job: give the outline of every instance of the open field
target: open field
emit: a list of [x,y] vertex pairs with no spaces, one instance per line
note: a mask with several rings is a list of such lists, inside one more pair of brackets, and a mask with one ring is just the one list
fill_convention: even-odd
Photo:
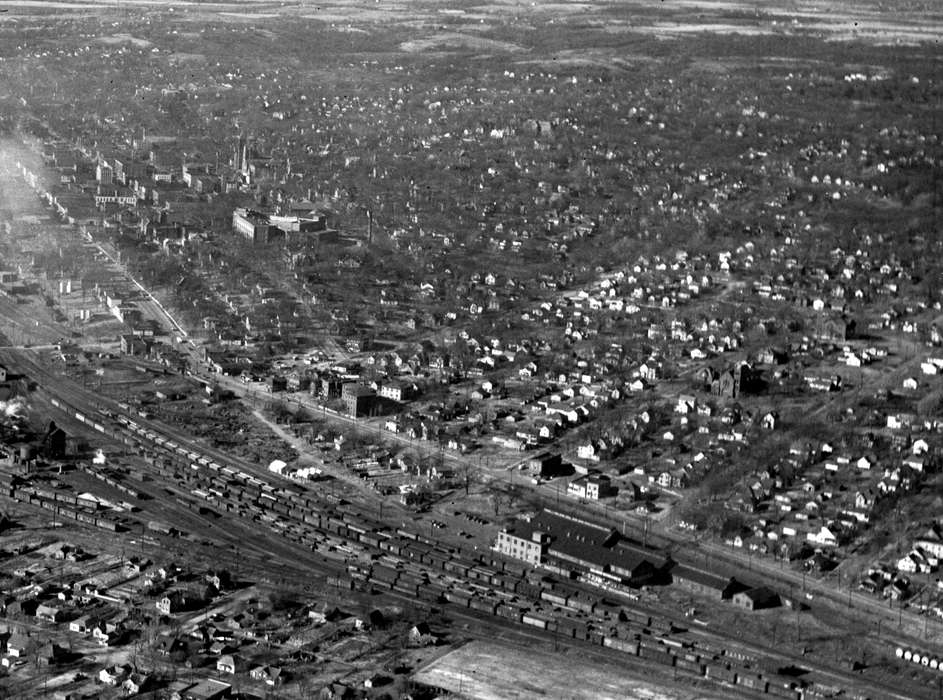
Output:
[[508,700],[514,698],[543,698],[565,700],[719,700],[719,695],[684,689],[680,686],[670,688],[647,681],[633,679],[621,669],[575,659],[565,659],[553,654],[528,650],[482,641],[473,641],[425,666],[415,675],[418,681],[456,693],[460,697],[476,700]]
[[[886,4],[875,0],[870,2],[825,4],[817,1],[798,0],[789,4],[700,0],[657,6],[636,0],[629,2],[545,2],[451,3],[447,9],[438,3],[402,1],[383,4],[382,9],[364,1],[319,2],[316,6],[306,0],[279,4],[264,0],[240,2],[172,2],[165,0],[122,0],[118,2],[11,0],[3,4],[9,11],[0,22],[14,21],[34,13],[50,16],[71,11],[89,11],[111,14],[140,10],[148,11],[177,10],[177,20],[262,21],[299,17],[338,26],[337,31],[348,31],[350,22],[357,25],[387,26],[408,23],[420,30],[420,35],[402,45],[404,51],[484,49],[489,51],[512,52],[523,50],[514,43],[485,38],[476,41],[451,29],[488,33],[482,23],[500,18],[520,27],[535,22],[574,24],[606,34],[635,34],[669,38],[693,34],[736,34],[746,36],[820,37],[830,41],[860,42],[887,45],[934,43],[943,32],[943,13],[931,3],[894,3],[894,14],[888,14]],[[451,31],[438,31],[448,26]]]

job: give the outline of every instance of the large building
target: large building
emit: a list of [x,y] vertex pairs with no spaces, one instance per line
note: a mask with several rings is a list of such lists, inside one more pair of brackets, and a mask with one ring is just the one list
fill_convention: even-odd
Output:
[[285,215],[271,214],[244,208],[240,208],[233,211],[233,228],[235,232],[240,234],[253,242],[266,243],[278,240],[290,240],[300,234],[312,233],[326,230],[326,217],[314,211],[310,211]]
[[341,393],[341,397],[345,405],[345,410],[348,415],[355,417],[370,415],[373,411],[376,401],[376,395],[375,391],[365,386],[354,383],[348,383],[343,385]]
[[546,534],[532,528],[526,523],[522,523],[516,528],[505,528],[499,533],[494,546],[494,550],[506,556],[517,559],[536,566],[543,561],[549,539]]
[[275,227],[271,225],[267,215],[253,210],[245,209],[236,209],[233,213],[233,228],[235,232],[240,234],[252,242],[265,243],[269,242],[272,232]]
[[664,579],[672,562],[655,552],[624,541],[616,530],[553,511],[544,510],[529,520],[517,523],[514,528],[506,528],[500,532],[493,547],[495,551],[533,565],[548,563],[573,572],[590,572],[624,585],[638,586]]
[[400,381],[393,381],[381,386],[380,391],[380,396],[394,401],[401,402],[408,401],[414,396],[415,390],[414,385]]

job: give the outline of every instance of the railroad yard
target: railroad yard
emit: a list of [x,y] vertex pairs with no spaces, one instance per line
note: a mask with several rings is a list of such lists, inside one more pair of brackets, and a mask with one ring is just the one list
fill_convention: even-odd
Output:
[[[913,693],[889,682],[887,661],[840,673],[816,663],[815,648],[828,644],[828,628],[797,637],[791,619],[778,619],[779,635],[776,645],[752,644],[725,632],[740,616],[713,625],[679,612],[687,606],[655,594],[596,587],[573,581],[559,565],[534,569],[476,547],[446,544],[417,530],[404,508],[400,528],[365,514],[362,495],[339,484],[329,488],[325,480],[304,486],[268,475],[263,468],[197,445],[65,379],[43,387],[43,377],[51,376],[24,352],[3,351],[5,364],[39,376],[36,393],[48,399],[51,417],[78,421],[99,437],[101,445],[124,450],[124,468],[85,464],[68,472],[33,467],[14,454],[4,469],[4,492],[46,527],[28,539],[47,541],[67,523],[112,534],[116,543],[106,547],[88,570],[72,564],[83,580],[71,584],[70,609],[83,597],[131,606],[152,618],[155,589],[142,589],[136,580],[178,557],[190,570],[226,568],[259,599],[272,590],[302,609],[326,602],[359,611],[393,605],[400,626],[450,618],[446,644],[472,638],[456,633],[456,620],[468,620],[472,628],[509,625],[545,648],[612,662],[622,657],[649,678],[685,679],[692,686],[751,697],[758,693],[778,697],[826,697],[834,687],[859,688],[862,696],[880,686],[883,697],[913,697]],[[29,584],[54,593],[56,583],[75,579],[60,568],[41,566]],[[24,543],[21,555],[6,550],[14,571],[39,551]],[[211,619],[224,597],[201,601],[200,619]],[[860,647],[862,658],[891,656],[876,642]],[[126,628],[147,631],[153,645],[161,623],[152,620],[140,629],[129,620]],[[104,543],[91,533],[80,547],[93,552]],[[929,668],[907,682],[928,683],[935,679]],[[188,625],[180,617],[170,624],[184,634]],[[700,608],[697,597],[686,596],[688,603]],[[39,624],[46,635],[56,627]],[[797,600],[796,620],[805,605]],[[484,694],[502,693],[500,684]],[[420,678],[434,679],[438,670]]]

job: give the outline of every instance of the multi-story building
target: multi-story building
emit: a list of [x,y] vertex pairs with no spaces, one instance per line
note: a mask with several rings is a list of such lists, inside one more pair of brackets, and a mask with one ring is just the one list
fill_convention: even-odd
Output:
[[236,232],[255,242],[266,243],[276,239],[289,239],[294,235],[324,231],[326,227],[326,217],[313,211],[302,214],[282,215],[270,214],[253,210],[240,208],[235,210],[233,214],[233,227]]
[[527,526],[527,523],[522,523],[514,528],[504,528],[499,532],[493,549],[506,556],[520,560],[533,565],[538,565],[543,561],[549,541],[549,536],[545,533]]
[[233,228],[235,232],[240,234],[249,240],[254,242],[265,243],[269,241],[270,235],[275,227],[270,224],[268,217],[264,214],[253,210],[240,208],[233,211]]
[[376,393],[370,388],[354,383],[347,383],[342,388],[341,397],[345,404],[345,410],[348,415],[355,417],[370,415],[376,402]]

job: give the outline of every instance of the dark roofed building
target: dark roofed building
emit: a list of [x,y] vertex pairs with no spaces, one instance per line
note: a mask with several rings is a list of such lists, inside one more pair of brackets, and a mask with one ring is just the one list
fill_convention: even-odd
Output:
[[682,565],[677,565],[671,572],[672,582],[684,589],[696,594],[723,600],[729,600],[736,594],[749,588],[732,577],[726,577],[705,572]]
[[733,603],[739,607],[749,610],[757,610],[778,607],[781,605],[781,600],[778,594],[764,586],[752,588],[735,594],[732,598]]
[[544,452],[530,459],[528,462],[529,471],[532,476],[539,477],[551,477],[561,473],[562,461],[560,454],[554,453]]
[[530,522],[533,528],[548,535],[550,539],[547,556],[578,569],[583,569],[617,577],[629,585],[638,586],[652,582],[667,567],[668,561],[654,553],[626,542],[621,542],[619,533],[613,529],[551,511],[543,511]]

